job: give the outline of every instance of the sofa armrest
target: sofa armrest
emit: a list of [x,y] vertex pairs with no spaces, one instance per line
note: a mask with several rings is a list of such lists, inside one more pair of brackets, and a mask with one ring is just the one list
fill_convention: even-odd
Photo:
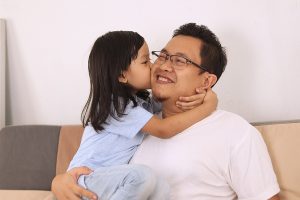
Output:
[[58,146],[57,160],[56,169],[56,174],[60,174],[65,172],[67,169],[71,160],[78,149],[80,144],[84,128],[80,125],[66,125],[61,127]]
[[280,193],[280,198],[283,200],[287,199],[290,200],[300,200],[300,172],[299,174],[300,164],[299,160],[300,154],[300,121],[294,121],[292,122],[288,122],[266,123],[265,124],[261,123],[255,126],[261,133],[264,139],[268,149],[277,178],[281,190]]

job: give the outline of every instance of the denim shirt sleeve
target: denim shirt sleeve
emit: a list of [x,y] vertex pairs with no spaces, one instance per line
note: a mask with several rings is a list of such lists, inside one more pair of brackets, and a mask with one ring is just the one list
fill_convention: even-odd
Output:
[[111,133],[123,136],[128,138],[132,138],[136,136],[136,135],[145,125],[148,121],[152,118],[153,114],[149,112],[140,106],[133,107],[133,103],[129,103],[126,107],[125,111],[125,115],[117,119],[113,118],[114,117],[109,116],[106,122],[108,123],[104,125],[105,130]]

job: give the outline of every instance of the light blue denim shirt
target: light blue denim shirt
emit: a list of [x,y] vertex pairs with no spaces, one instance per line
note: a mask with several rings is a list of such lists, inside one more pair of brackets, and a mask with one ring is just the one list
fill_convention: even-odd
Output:
[[160,109],[160,104],[158,104],[152,100],[148,102],[136,97],[138,106],[134,107],[132,101],[126,106],[125,113],[122,117],[117,120],[110,116],[106,120],[107,124],[103,125],[105,130],[97,131],[90,125],[85,127],[80,146],[69,166],[68,170],[75,167],[86,166],[94,170],[99,167],[104,167],[116,165],[127,164],[130,160],[143,139],[144,135],[141,131],[141,129],[150,119],[153,115],[152,113]]

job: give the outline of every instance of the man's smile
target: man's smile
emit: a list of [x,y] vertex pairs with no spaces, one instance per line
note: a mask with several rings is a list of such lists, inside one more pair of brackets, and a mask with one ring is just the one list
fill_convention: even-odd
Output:
[[159,84],[166,84],[175,83],[176,81],[176,75],[175,75],[172,73],[166,72],[161,70],[157,70],[154,75],[155,77],[155,82]]
[[174,81],[168,77],[163,76],[161,75],[157,75],[156,78],[158,79],[156,79],[158,83],[163,83],[161,84],[168,83],[174,83]]

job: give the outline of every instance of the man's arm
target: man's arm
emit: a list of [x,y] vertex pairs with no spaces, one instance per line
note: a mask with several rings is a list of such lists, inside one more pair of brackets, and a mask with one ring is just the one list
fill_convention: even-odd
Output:
[[261,199],[265,199],[278,200],[279,198],[278,194],[280,190],[279,186],[277,182],[276,177],[268,151],[267,147],[263,139],[261,134],[253,127],[241,122],[236,121],[236,126],[240,125],[240,131],[236,132],[235,136],[237,139],[233,149],[231,153],[231,161],[229,169],[230,174],[232,178],[230,179],[232,187],[238,196],[242,196],[246,198],[250,196],[253,198],[257,195],[259,195]]

